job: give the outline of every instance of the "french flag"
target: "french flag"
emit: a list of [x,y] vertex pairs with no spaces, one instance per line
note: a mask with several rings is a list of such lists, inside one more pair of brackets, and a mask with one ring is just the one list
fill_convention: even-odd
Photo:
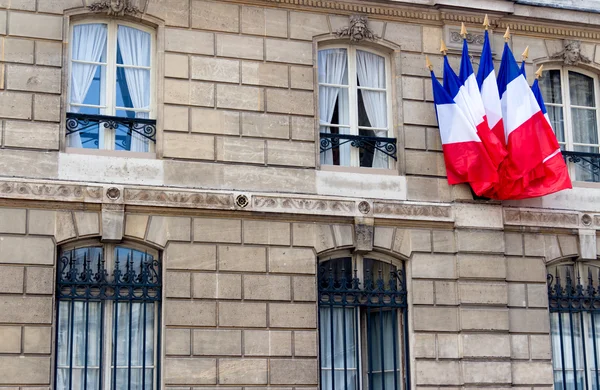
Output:
[[[501,98],[501,108],[507,143],[508,156],[501,167],[500,180],[497,195],[499,199],[517,199],[542,195],[532,195],[527,190],[531,185],[544,179],[548,172],[543,163],[552,159],[559,147],[551,127],[534,94],[520,70],[507,43],[505,43],[498,79],[498,88]],[[551,169],[558,168],[554,165]]]
[[433,93],[447,174],[448,183],[452,185],[468,182],[477,195],[481,195],[492,188],[499,179],[497,170],[486,151],[474,125],[436,78],[432,69],[431,72]]
[[[464,38],[460,67],[459,78],[462,85],[459,94],[464,93],[465,97],[466,105],[461,107],[464,110],[469,110],[474,121],[479,136],[484,145],[486,150],[495,166],[498,168],[508,153],[504,145],[500,140],[504,137],[499,137],[493,132],[488,119],[486,110],[482,95],[480,91],[478,82],[474,72],[468,52],[468,47],[467,40]],[[495,125],[497,125],[497,114],[495,114]],[[466,35],[466,30],[463,23],[463,29]],[[493,73],[493,64],[492,66],[492,75]]]

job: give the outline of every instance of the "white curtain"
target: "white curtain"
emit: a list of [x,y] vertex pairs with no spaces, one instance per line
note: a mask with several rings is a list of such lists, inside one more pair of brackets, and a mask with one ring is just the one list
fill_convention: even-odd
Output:
[[[365,87],[386,89],[385,70],[385,61],[383,57],[371,53],[357,50],[357,73],[360,86]],[[371,127],[383,128],[387,128],[386,96],[385,92],[360,90],[362,95],[365,108]],[[388,156],[381,152],[375,149],[374,154],[372,167],[377,168],[388,168]],[[387,137],[387,131],[381,130],[376,130],[374,136],[383,137]]]
[[[141,66],[147,67],[150,66],[151,45],[151,34],[136,29],[120,25],[118,29],[118,42],[124,65]],[[134,109],[150,109],[150,70],[137,68],[125,67],[124,69],[127,85]],[[145,152],[149,151],[149,140],[141,135],[133,132],[131,142],[131,151],[141,152]],[[135,118],[149,118],[148,112],[137,112]]]
[[[106,49],[107,35],[107,26],[104,24],[83,24],[74,26],[73,30],[72,53],[72,59],[81,61],[92,62],[100,62]],[[98,65],[73,62],[71,72],[71,92],[70,103],[80,104],[84,101],[98,67]],[[81,148],[82,144],[79,132],[76,132],[68,136],[68,146],[73,147]],[[78,112],[80,107],[71,105],[70,112]]]
[[[343,88],[330,87],[319,85],[319,99],[320,131],[326,133],[330,133],[330,128],[326,125],[331,123],[336,105],[338,102],[338,108],[339,124],[348,124],[349,113],[348,90]],[[347,75],[347,53],[345,49],[328,49],[319,51],[318,62],[318,83],[335,84],[344,84],[344,76]],[[350,165],[350,145],[346,144],[339,147],[340,157],[340,165]],[[333,156],[332,149],[320,154],[321,164],[333,164]],[[344,134],[349,134],[349,128],[339,128],[339,133]]]
[[[320,317],[321,369],[321,386],[322,390],[358,390],[358,380],[357,347],[356,342],[358,329],[356,312],[354,308],[331,307],[320,307]],[[346,338],[344,341],[344,324]],[[343,371],[346,365],[346,372]]]
[[[399,374],[398,370],[401,365],[401,357],[398,350],[399,335],[397,331],[397,322],[393,321],[397,318],[391,310],[374,312],[370,316],[371,342],[370,346],[372,359],[372,365],[368,371],[372,373],[373,389],[382,389],[384,380],[386,389],[396,389],[396,380],[398,384],[402,383],[400,375],[395,380],[394,376]],[[396,370],[394,370],[394,348],[396,348]],[[396,335],[396,343],[394,343],[394,335]],[[383,362],[381,357],[383,351]]]

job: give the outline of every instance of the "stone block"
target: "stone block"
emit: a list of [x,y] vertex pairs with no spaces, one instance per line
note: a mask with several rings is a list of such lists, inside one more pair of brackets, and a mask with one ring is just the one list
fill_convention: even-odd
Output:
[[407,200],[430,201],[434,201],[438,202],[441,201],[449,202],[453,200],[451,188],[447,183],[447,179],[441,179],[429,177],[417,177],[409,176],[407,179]]
[[45,121],[60,122],[60,97],[53,95],[42,95],[36,94],[34,97],[34,119],[37,121]]
[[[168,77],[188,79],[189,75],[189,57],[186,55],[169,53],[165,53],[165,76]],[[199,57],[193,57],[192,60],[192,65],[194,59]]]
[[34,38],[39,38],[53,40],[62,40],[63,36],[63,20],[62,16],[39,14],[23,12],[11,12],[8,21],[8,29],[11,36],[18,36]]
[[529,359],[529,344],[527,335],[510,335],[510,339],[511,357],[513,359]]
[[217,108],[225,108],[245,110],[256,111],[263,111],[264,107],[264,96],[262,88],[244,86],[219,84],[217,87]]
[[219,246],[219,269],[222,271],[234,271],[257,272],[266,272],[266,249],[261,247],[239,246]]
[[214,84],[202,82],[192,82],[185,80],[169,79],[165,79],[165,103],[170,103],[188,105],[193,105],[209,107],[214,107]]
[[286,10],[242,6],[241,17],[241,29],[244,34],[273,36],[278,37],[287,37],[288,27],[287,28],[288,16]]
[[195,54],[214,55],[215,53],[214,40],[214,34],[212,33],[191,30],[167,28],[165,30],[165,50],[175,52]]
[[180,385],[193,384],[217,384],[216,367],[216,359],[206,358],[167,358],[165,361],[165,383],[168,384]]
[[520,384],[553,385],[553,371],[551,361],[545,362],[512,362],[512,383],[518,385]]
[[11,90],[17,90],[31,92],[41,92],[59,94],[61,93],[61,69],[48,67],[24,65],[12,64],[6,64],[6,89]]
[[511,362],[477,362],[473,361],[469,362],[466,361],[462,362],[463,374],[463,379],[465,383],[480,384],[500,384],[504,383],[511,384]]
[[270,368],[269,372],[270,376],[270,384],[275,385],[316,385],[318,381],[318,363],[316,359],[279,359],[270,361]]
[[30,234],[47,235],[55,235],[56,211],[29,209],[28,231]]
[[417,361],[415,370],[416,374],[416,381],[417,385],[458,385],[462,384],[460,377],[460,366],[458,361],[442,361],[420,360]]
[[455,226],[458,227],[481,228],[503,228],[503,218],[502,207],[495,205],[484,205],[478,204],[458,203],[453,206],[455,218]]
[[453,231],[433,230],[432,235],[433,251],[437,253],[456,253],[456,247],[455,236]]
[[313,143],[286,141],[279,141],[267,140],[267,163],[270,165],[282,165],[304,167],[314,167],[316,163],[315,152],[315,144]]
[[4,236],[0,238],[0,264],[4,263],[13,264],[38,264],[51,265],[54,263],[55,249],[55,245],[51,237],[15,236]]
[[525,307],[527,303],[526,294],[526,285],[517,283],[508,283],[508,306],[515,307]]
[[3,149],[0,155],[0,167],[2,167],[4,176],[18,176],[22,177],[26,176],[32,178],[46,178],[58,176],[58,153],[40,153],[36,151],[20,150]]
[[78,236],[95,235],[100,234],[100,225],[99,216],[97,212],[74,212],[74,217],[76,224],[77,228]]
[[53,268],[49,267],[27,267],[26,272],[25,285],[27,294],[46,294],[50,295],[54,293],[54,279],[55,277]]
[[306,115],[310,116],[314,115],[314,105],[313,98],[314,96],[312,92],[291,90],[275,89],[268,89],[267,94],[266,103],[268,112],[291,114],[302,115]]
[[231,4],[212,2],[193,2],[191,8],[191,22],[193,28],[231,32],[239,32],[239,6]]
[[456,256],[447,254],[413,253],[412,270],[412,277],[417,278],[430,278],[453,279],[457,277]]
[[578,255],[578,248],[577,237],[572,235],[558,235],[558,240],[562,256],[574,255]]
[[195,218],[193,222],[194,226],[194,241],[237,243],[241,243],[241,220],[225,219]]
[[252,330],[246,330],[244,333],[244,356],[292,356],[292,333],[288,331],[274,331]]
[[[579,250],[580,258],[583,259],[596,260],[597,256],[597,240],[596,231],[593,229],[579,229]],[[551,260],[548,257],[547,260]]]
[[219,302],[219,326],[235,327],[254,328],[267,327],[267,316],[266,303],[231,302]]
[[236,112],[202,108],[194,108],[191,112],[191,132],[231,135],[239,135],[240,131],[240,114]]
[[194,298],[242,299],[241,275],[237,274],[229,274],[221,273],[217,274],[213,273],[194,273],[192,277],[193,287],[193,294]]
[[[23,296],[11,295],[0,296],[0,323],[13,324],[50,324],[52,321],[52,312],[53,310],[52,297]],[[0,378],[4,378],[1,374]]]
[[24,284],[24,267],[8,266],[0,266],[0,293],[8,293],[19,294],[23,292]]
[[[402,95],[403,99],[420,100],[424,100],[423,79],[414,77],[402,77]],[[424,136],[424,131],[422,132],[423,138],[423,142],[425,141]],[[422,129],[417,127],[412,127],[415,129]],[[425,147],[419,148],[424,149]],[[405,130],[406,133],[406,127]],[[405,139],[406,142],[406,136]]]
[[523,254],[523,236],[519,233],[505,233],[505,254],[509,255],[522,256]]
[[512,281],[519,281],[542,282],[546,282],[546,269],[542,258],[531,258],[507,257],[507,280]]
[[316,301],[316,281],[315,277],[311,276],[303,277],[305,276],[296,276],[292,279],[293,301]]
[[72,212],[57,212],[55,216],[55,239],[59,242],[72,238],[76,237],[76,229]]
[[231,35],[217,34],[216,49],[217,56],[259,60],[263,60],[264,56],[264,43],[262,38],[245,36]]
[[0,376],[2,383],[17,383],[23,385],[46,385],[50,382],[51,356],[0,356]]
[[188,107],[182,106],[165,105],[163,110],[164,116],[164,129],[171,131],[178,131],[187,132],[189,127],[189,111]]
[[191,276],[189,272],[174,272],[170,271],[166,273],[165,287],[165,291],[166,297],[173,298],[187,298],[191,297],[191,284],[190,280]]
[[184,217],[174,217],[152,216],[149,226],[146,239],[159,245],[164,246],[171,240],[178,241],[190,241],[191,237],[191,222],[190,218]]
[[149,216],[145,215],[133,214],[125,214],[125,235],[140,238],[145,238]]
[[314,85],[314,76],[313,78],[314,71],[312,67],[308,67],[290,66],[290,84],[291,88],[296,89],[300,89],[313,90],[315,86]]
[[524,250],[526,256],[536,256],[545,257],[545,245],[544,236],[540,234],[524,234]]
[[506,305],[508,301],[507,283],[501,282],[497,283],[485,282],[464,282],[459,284],[460,304],[474,304],[497,305]]
[[531,62],[539,59],[546,58],[548,55],[545,44],[543,39],[522,36],[518,35],[511,36],[512,46],[512,51],[515,53],[522,53],[526,47],[529,47],[529,56],[526,62]]
[[4,132],[4,145],[14,147],[28,148],[50,150],[58,150],[59,142],[59,125],[51,123],[32,122],[12,121],[5,121]]
[[410,257],[413,252],[431,252],[431,231],[418,229],[400,229],[398,228],[395,235],[392,250],[402,254],[408,257]]
[[[438,128],[428,128],[426,129],[427,137],[427,146],[428,150],[443,151],[442,146],[440,133]],[[471,196],[471,194],[469,191],[469,196]],[[427,93],[427,89],[426,87],[426,91]],[[428,101],[432,101],[430,100],[428,99]],[[472,198],[467,198],[470,199]]]
[[317,333],[313,331],[294,331],[294,356],[317,356],[317,350],[318,340]]
[[500,255],[487,255],[465,254],[458,254],[458,272],[460,278],[493,279],[505,279],[507,272],[506,259]]
[[242,84],[282,87],[288,87],[288,66],[286,65],[269,63],[244,61],[242,64]]
[[23,352],[26,354],[50,354],[52,349],[52,328],[48,326],[43,327],[37,326],[35,327],[27,326],[23,328]]
[[395,232],[395,229],[390,227],[380,227],[376,226],[374,232],[374,241],[373,246],[387,249],[391,249],[393,236]]
[[21,326],[0,326],[0,353],[21,353]]
[[326,15],[322,14],[315,14],[303,12],[290,12],[289,18],[290,28],[290,38],[295,39],[312,41],[313,37],[324,34],[329,33],[329,29]]
[[437,335],[438,359],[459,359],[459,342],[457,334],[443,334],[441,333]]
[[191,355],[191,329],[167,328],[165,335],[165,351],[166,355]]
[[292,135],[292,139],[297,140],[315,141],[315,122],[314,118],[298,117],[293,116],[291,123]]
[[458,250],[462,252],[489,252],[504,253],[504,236],[503,232],[497,231],[486,231],[464,230],[457,230],[457,234]]
[[191,57],[191,78],[200,80],[235,83],[239,83],[240,77],[240,66],[238,60],[234,60],[208,57]]
[[350,246],[354,245],[353,225],[332,225],[332,231],[336,242],[336,246],[341,247],[346,246]]
[[442,153],[426,151],[407,150],[405,151],[406,157],[406,173],[410,174],[430,176],[445,176],[446,174],[445,165]]
[[530,337],[531,359],[541,359],[548,360],[552,358],[551,344],[551,340],[549,335],[531,335]]
[[163,134],[164,150],[164,156],[169,157],[190,159],[213,160],[215,155],[214,138],[213,136],[193,134],[164,132]]
[[510,331],[517,333],[549,333],[549,318],[547,310],[539,309],[530,309],[512,308],[509,310],[510,324]]
[[245,275],[243,285],[244,299],[249,300],[291,300],[291,284],[290,277],[286,276],[264,275]]
[[0,208],[0,233],[6,233],[25,234],[26,224],[26,209]]
[[317,325],[316,304],[300,303],[269,303],[269,327],[294,328],[305,328],[314,329]]
[[558,240],[557,236],[553,235],[544,235],[545,253],[546,261],[548,261],[562,257]]
[[216,155],[218,161],[223,161],[264,164],[265,160],[265,144],[263,140],[247,138],[219,137],[216,142]]
[[267,384],[268,368],[267,368],[267,359],[219,359],[219,383],[224,385],[241,384]]
[[62,45],[60,42],[40,41],[35,41],[35,60],[37,65],[57,66],[58,67],[62,66]]
[[458,331],[458,312],[457,308],[451,307],[414,307],[413,310],[414,329],[417,331]]
[[421,26],[414,24],[387,23],[385,31],[385,39],[400,45],[402,51],[409,51],[422,52],[422,47],[423,35],[421,30]]
[[433,281],[426,280],[422,280],[414,279],[412,282],[412,286],[411,290],[413,299],[413,304],[434,305],[434,292]]
[[147,4],[146,14],[155,15],[164,19],[166,24],[170,26],[176,26],[189,27],[189,0],[150,0]]
[[511,347],[510,339],[508,334],[489,334],[461,334],[463,357],[468,358],[487,358],[494,357],[498,358],[505,357],[510,357],[511,353]]
[[242,336],[240,330],[220,330],[198,329],[193,329],[193,355],[241,355]]
[[442,28],[438,27],[430,26],[422,26],[423,42],[423,51],[426,53],[439,54],[440,42],[443,36],[443,32]]
[[4,118],[23,119],[32,119],[32,94],[4,91],[0,91],[0,116]]
[[[404,141],[406,149],[418,149],[423,150],[427,149],[426,128],[419,126],[404,126]],[[417,79],[420,83],[422,86],[422,79]],[[403,86],[403,88],[410,88],[407,86]],[[407,83],[410,81],[406,81]]]
[[527,284],[527,299],[528,307],[532,307],[547,308],[548,306],[548,293],[546,284]]
[[7,62],[11,62],[31,64],[33,63],[34,53],[34,41],[30,40],[13,38],[4,38],[4,55],[3,60]]
[[404,120],[406,124],[419,125],[437,127],[437,121],[434,107],[431,103],[427,102],[405,100],[403,103],[403,114]]
[[434,281],[435,301],[437,305],[458,305],[458,298],[457,283],[449,281]]
[[204,301],[178,300],[170,299],[165,304],[165,324],[168,325],[193,326],[216,326],[216,302]]
[[261,114],[251,113],[242,113],[242,134],[245,136],[267,138],[279,138],[288,139],[290,134],[290,122],[288,116],[280,115]]
[[166,265],[168,269],[197,270],[216,270],[216,247],[213,245],[208,245],[171,242],[167,248],[166,253]]
[[7,19],[7,13],[5,10],[1,10],[3,11],[0,11],[0,34],[5,35],[6,35]]
[[305,65],[312,65],[313,61],[313,53],[312,42],[308,42],[292,41],[276,39],[266,39],[265,45],[266,47],[266,61],[289,63]]
[[[260,221],[254,220],[246,220],[244,223],[244,231],[243,233],[244,243],[249,244],[258,244],[281,245],[290,245],[290,224],[285,222]],[[301,253],[297,251],[289,253]]]
[[416,358],[436,358],[436,335],[432,333],[416,333],[414,336],[414,354]]
[[464,308],[460,310],[461,324],[461,329],[464,330],[485,331],[500,330],[505,331],[509,329],[509,316],[508,309]]

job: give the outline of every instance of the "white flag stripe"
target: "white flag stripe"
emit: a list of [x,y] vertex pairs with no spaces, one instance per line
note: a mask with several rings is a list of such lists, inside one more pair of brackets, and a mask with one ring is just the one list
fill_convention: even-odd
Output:
[[481,142],[481,141],[477,134],[476,129],[460,108],[455,104],[441,104],[436,106],[438,117],[439,126],[442,144],[447,144],[463,142]]
[[501,99],[501,103],[503,115],[503,122],[505,130],[506,140],[508,140],[510,134],[541,110],[524,77],[519,76],[509,83]]
[[494,72],[491,72],[484,80],[482,84],[481,93],[482,98],[486,112],[489,127],[492,128],[502,119],[502,111],[497,84],[497,81]]

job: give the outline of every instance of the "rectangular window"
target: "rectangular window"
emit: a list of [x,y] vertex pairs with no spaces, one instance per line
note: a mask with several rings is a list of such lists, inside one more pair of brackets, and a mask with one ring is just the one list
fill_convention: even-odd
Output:
[[155,121],[153,117],[153,34],[145,28],[135,27],[115,21],[75,24],[72,28],[72,37],[71,41],[69,102],[67,112],[67,146],[74,148],[118,150],[137,152],[150,152],[154,150],[155,134]]
[[143,390],[158,388],[157,351],[158,336],[157,332],[161,285],[159,264],[154,255],[132,248],[106,245],[64,250],[61,254],[58,273],[56,376],[55,389],[60,390],[80,390],[128,389]]

